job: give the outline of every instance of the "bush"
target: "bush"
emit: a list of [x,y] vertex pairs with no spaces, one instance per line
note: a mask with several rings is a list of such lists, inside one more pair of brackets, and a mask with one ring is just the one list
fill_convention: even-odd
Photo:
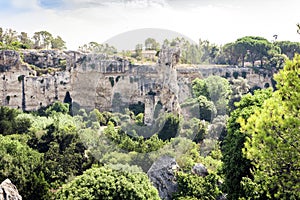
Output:
[[146,174],[140,173],[130,173],[126,171],[116,170],[111,169],[107,167],[101,167],[99,168],[95,167],[88,170],[82,175],[77,177],[69,183],[64,185],[56,194],[56,199],[87,199],[91,200],[106,199],[115,199],[138,200],[159,200],[158,192],[152,185],[149,180]]
[[199,107],[199,117],[201,120],[210,121],[216,116],[217,112],[216,108],[213,102],[208,100],[205,96],[200,96],[198,97]]
[[216,175],[214,174],[210,174],[205,177],[200,176],[181,172],[179,172],[176,177],[178,185],[178,191],[175,196],[175,199],[178,200],[185,199],[184,197],[188,197],[187,199],[217,199],[221,194],[221,193],[218,187],[218,180]]

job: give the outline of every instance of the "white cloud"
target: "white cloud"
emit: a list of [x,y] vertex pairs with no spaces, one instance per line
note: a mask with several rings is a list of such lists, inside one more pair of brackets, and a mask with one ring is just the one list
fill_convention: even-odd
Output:
[[163,0],[63,0],[65,7],[70,9],[70,8],[74,9],[81,8],[102,7],[121,6],[119,7],[142,8],[151,7],[164,6],[168,4]]
[[21,0],[11,0],[12,7],[13,5],[15,8],[22,9],[37,9],[39,8],[38,4],[38,0],[25,0],[27,1]]

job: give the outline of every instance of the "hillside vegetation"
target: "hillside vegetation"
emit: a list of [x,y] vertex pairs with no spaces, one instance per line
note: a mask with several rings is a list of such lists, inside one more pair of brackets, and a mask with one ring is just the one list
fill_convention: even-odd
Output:
[[[176,39],[170,42],[165,40],[165,45],[181,45],[183,49],[181,63],[211,63],[258,67],[279,71],[274,77],[276,86],[263,89],[251,90],[244,78],[238,77],[230,82],[225,78],[212,75],[204,79],[195,78],[191,83],[192,96],[180,105],[182,110],[193,117],[187,118],[183,115],[172,113],[164,113],[160,107],[155,108],[158,127],[147,127],[144,123],[144,107],[136,105],[126,108],[124,113],[80,109],[77,113],[72,112],[72,103],[56,102],[38,110],[25,112],[4,106],[0,106],[0,181],[10,178],[24,199],[160,199],[159,192],[152,184],[146,174],[152,164],[162,156],[167,155],[175,158],[179,168],[176,172],[174,181],[178,184],[177,192],[173,194],[173,199],[216,199],[223,198],[235,200],[258,199],[300,199],[300,137],[299,133],[300,123],[300,54],[300,43],[285,41],[268,42],[265,38],[248,36],[220,47],[211,44],[207,41],[200,41],[198,45],[190,44],[183,39]],[[59,36],[54,39],[49,32],[38,32],[33,36],[34,42],[24,33],[18,35],[14,30],[0,31],[0,49],[39,48],[64,48],[65,44]],[[127,52],[116,52],[112,46],[95,43],[91,43],[80,48],[98,53],[123,54]],[[206,176],[199,176],[191,170],[196,163],[202,163],[207,169]],[[155,40],[147,40],[146,49],[159,51]],[[137,50],[132,58],[140,60]],[[144,137],[147,131],[155,131],[148,137]]]

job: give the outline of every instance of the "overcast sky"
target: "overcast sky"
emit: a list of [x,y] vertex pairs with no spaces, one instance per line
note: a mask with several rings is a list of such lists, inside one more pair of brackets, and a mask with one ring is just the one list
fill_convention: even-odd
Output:
[[101,43],[118,34],[140,28],[155,28],[166,29],[178,32],[196,41],[200,38],[204,40],[206,39],[217,44],[223,44],[234,41],[238,38],[244,36],[249,35],[262,36],[272,41],[274,33],[278,35],[278,40],[283,40],[300,41],[300,35],[297,34],[297,29],[296,24],[300,22],[300,0],[294,0],[190,0],[83,0],[0,0],[0,26],[5,29],[11,28],[19,32],[23,31],[28,33],[32,36],[35,31],[47,30],[55,36],[59,35],[66,41],[69,49],[76,49],[80,45],[93,41]]

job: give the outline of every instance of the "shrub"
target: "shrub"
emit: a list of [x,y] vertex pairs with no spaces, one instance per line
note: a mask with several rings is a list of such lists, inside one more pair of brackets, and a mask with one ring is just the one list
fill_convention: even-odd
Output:
[[64,185],[63,186],[56,195],[56,199],[87,199],[91,200],[104,199],[116,199],[139,200],[159,200],[158,192],[150,182],[146,174],[140,173],[131,173],[126,171],[118,170],[114,170],[107,167],[101,167],[99,168],[95,167],[88,170],[82,175],[77,177],[69,183]]

